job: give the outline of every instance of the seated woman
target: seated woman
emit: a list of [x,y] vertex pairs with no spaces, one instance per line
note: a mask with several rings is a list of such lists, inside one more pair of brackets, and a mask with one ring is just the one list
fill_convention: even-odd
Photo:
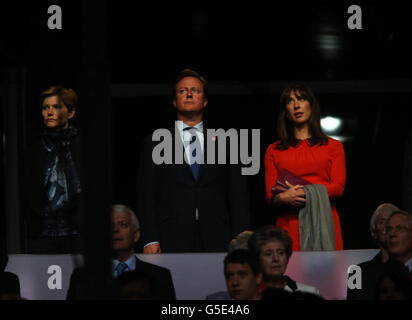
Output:
[[315,287],[296,282],[284,274],[286,270],[292,251],[292,240],[287,233],[283,230],[271,225],[267,225],[256,230],[249,239],[248,244],[249,251],[259,260],[259,264],[263,275],[263,279],[261,285],[261,292],[267,288],[280,288],[290,292],[305,292],[317,294],[319,295],[319,290]]

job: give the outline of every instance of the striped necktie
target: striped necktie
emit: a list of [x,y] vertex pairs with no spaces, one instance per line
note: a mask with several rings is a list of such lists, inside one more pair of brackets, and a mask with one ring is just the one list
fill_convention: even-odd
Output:
[[128,265],[126,263],[122,263],[122,262],[118,264],[116,268],[116,274],[118,278],[122,273],[126,271],[127,268],[128,270]]
[[192,127],[188,127],[183,130],[187,130],[191,133],[191,137],[189,145],[190,155],[191,159],[190,160],[192,173],[196,181],[198,178],[200,166],[197,162],[196,159],[197,154],[197,150],[200,146],[199,140],[197,139],[196,132],[196,128]]

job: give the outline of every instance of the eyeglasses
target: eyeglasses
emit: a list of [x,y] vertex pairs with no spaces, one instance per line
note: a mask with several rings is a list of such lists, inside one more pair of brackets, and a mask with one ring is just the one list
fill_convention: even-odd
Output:
[[397,225],[399,226],[393,227],[389,226],[384,228],[384,234],[387,234],[393,231],[396,233],[402,233],[406,231],[410,230],[410,228],[406,226],[405,226]]

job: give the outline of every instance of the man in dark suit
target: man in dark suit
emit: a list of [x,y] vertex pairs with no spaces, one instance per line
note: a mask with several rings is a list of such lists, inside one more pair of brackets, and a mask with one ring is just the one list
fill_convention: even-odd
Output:
[[410,274],[412,280],[412,214],[401,210],[397,210],[389,215],[385,228],[386,238],[387,244],[387,248],[390,258],[400,261],[407,267]]
[[[112,249],[113,253],[112,268],[112,275],[115,280],[125,272],[132,271],[137,274],[138,273],[144,277],[149,279],[151,296],[156,300],[176,300],[174,287],[170,271],[165,268],[145,262],[137,258],[134,253],[134,247],[140,237],[140,227],[139,222],[134,212],[128,207],[124,205],[118,204],[112,206]],[[82,289],[86,282],[86,275],[83,268],[73,270],[70,282],[70,287],[68,292],[67,299],[71,299],[88,298],[82,296]]]
[[400,210],[395,205],[388,203],[384,203],[379,205],[370,219],[370,229],[371,235],[380,250],[378,254],[373,259],[359,264],[362,272],[362,289],[353,289],[347,288],[347,300],[374,300],[376,297],[376,288],[379,277],[384,273],[384,263],[388,261],[389,255],[387,248],[387,241],[385,231],[385,226],[389,216],[395,211]]
[[[176,252],[225,252],[231,239],[249,226],[249,208],[246,178],[240,174],[240,166],[233,164],[217,164],[219,159],[217,138],[208,136],[206,127],[203,122],[203,112],[207,105],[207,84],[205,79],[193,70],[186,69],[179,74],[175,83],[173,104],[177,113],[177,120],[174,127],[170,128],[172,143],[173,164],[155,164],[152,155],[157,143],[152,140],[152,136],[147,137],[142,141],[138,186],[138,210],[143,229],[142,237],[145,253]],[[213,149],[215,162],[211,164],[208,160],[207,152]],[[180,163],[176,159],[180,157],[186,159]],[[227,152],[223,156],[228,159]]]

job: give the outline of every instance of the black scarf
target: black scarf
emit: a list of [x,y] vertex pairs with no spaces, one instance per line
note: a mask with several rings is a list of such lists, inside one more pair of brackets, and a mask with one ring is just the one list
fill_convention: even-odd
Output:
[[43,133],[42,140],[42,144],[46,151],[46,156],[43,171],[43,182],[45,193],[45,203],[42,236],[56,237],[57,236],[69,236],[78,234],[78,231],[69,222],[65,214],[65,208],[71,204],[74,197],[81,192],[80,183],[72,156],[69,147],[69,143],[72,138],[77,135],[77,129],[71,126],[62,130],[47,130]]

